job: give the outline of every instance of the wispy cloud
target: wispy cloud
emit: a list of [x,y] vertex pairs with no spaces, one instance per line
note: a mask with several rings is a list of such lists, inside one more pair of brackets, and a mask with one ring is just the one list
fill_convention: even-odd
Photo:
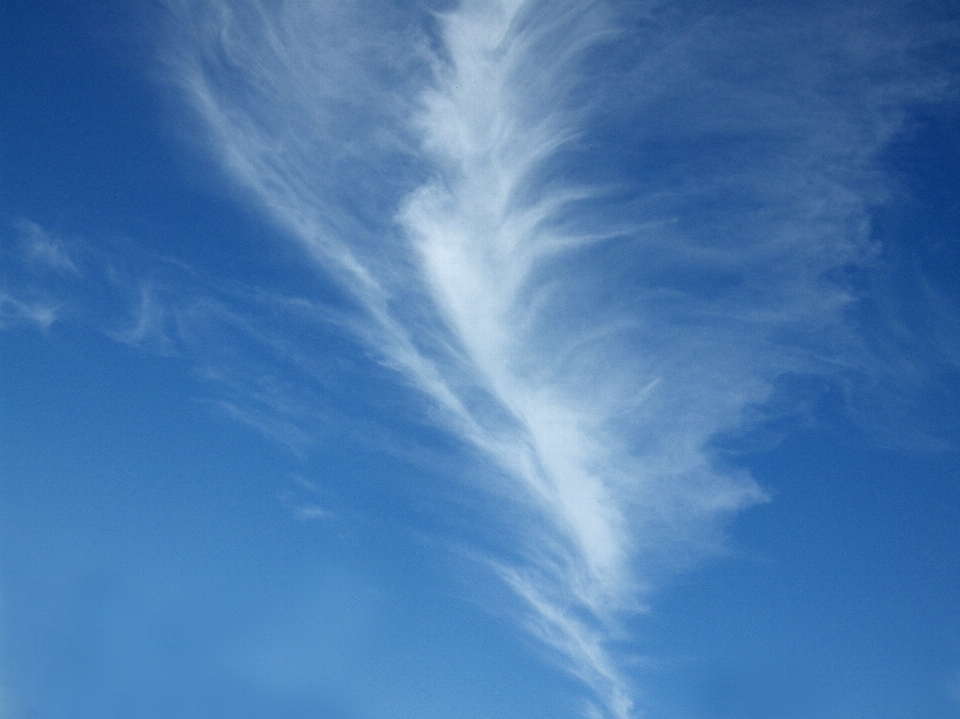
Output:
[[81,272],[70,256],[62,241],[51,232],[40,225],[26,218],[19,218],[14,225],[19,234],[27,262],[35,267],[47,269],[65,275],[81,276]]
[[[64,314],[64,303],[54,290],[58,282],[48,283],[49,274],[53,273],[55,280],[74,280],[82,276],[64,244],[53,232],[26,218],[19,218],[12,222],[16,240],[9,244],[0,242],[0,249],[5,265],[0,276],[0,329],[25,324],[46,330]],[[16,273],[17,268],[25,268],[27,273]]]
[[297,489],[283,491],[279,497],[282,503],[291,510],[297,519],[304,522],[316,521],[331,522],[339,519],[338,515],[333,511],[319,502],[318,497],[322,492],[318,486],[301,476],[295,474],[292,478]]
[[14,325],[26,323],[35,325],[42,329],[46,329],[57,320],[59,307],[46,298],[19,298],[0,287],[0,327],[4,328]]
[[107,332],[111,337],[120,342],[162,354],[168,354],[173,351],[174,341],[169,335],[167,326],[170,322],[167,316],[169,307],[158,295],[158,288],[150,281],[140,281],[137,290],[138,299],[131,306],[131,318],[127,320],[125,327],[119,330]]
[[709,450],[712,438],[741,426],[747,410],[765,402],[784,374],[841,374],[864,366],[865,350],[852,320],[858,304],[850,274],[875,261],[869,214],[888,189],[875,157],[902,124],[904,103],[933,101],[949,84],[921,58],[929,36],[913,31],[908,11],[892,5],[877,14],[813,9],[783,17],[750,9],[707,14],[688,6],[466,0],[454,10],[430,13],[400,4],[210,2],[169,4],[177,41],[169,65],[201,117],[225,167],[338,283],[357,310],[349,326],[381,359],[432,400],[436,421],[484,455],[491,466],[490,493],[527,509],[508,555],[489,562],[523,602],[528,627],[594,692],[597,716],[631,717],[635,693],[610,646],[624,612],[637,611],[663,572],[718,548],[717,528],[728,515],[766,497],[749,476],[723,466]]
[[312,444],[310,435],[294,421],[283,419],[284,412],[266,411],[258,407],[251,407],[249,401],[242,405],[225,399],[218,399],[214,405],[228,416],[240,422],[286,446],[296,454],[300,455],[304,449]]

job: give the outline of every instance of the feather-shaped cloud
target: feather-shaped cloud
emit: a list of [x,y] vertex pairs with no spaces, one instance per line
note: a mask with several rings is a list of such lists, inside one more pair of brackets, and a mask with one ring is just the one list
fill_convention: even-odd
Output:
[[513,526],[511,560],[491,556],[490,563],[522,601],[529,628],[593,691],[596,714],[624,719],[633,713],[634,691],[610,646],[623,612],[636,611],[663,571],[716,547],[716,527],[728,515],[766,497],[748,475],[720,465],[709,449],[713,437],[741,426],[746,411],[766,401],[783,374],[842,373],[864,361],[851,317],[858,298],[847,276],[875,258],[869,211],[885,194],[874,157],[902,124],[904,103],[934,100],[946,84],[920,60],[922,40],[894,33],[890,20],[869,14],[809,9],[790,18],[738,8],[706,15],[688,6],[467,0],[456,8],[428,14],[402,4],[209,2],[170,6],[177,40],[169,62],[225,168],[339,285],[358,311],[352,328],[381,359],[431,399],[439,422],[490,462],[492,494],[525,509],[523,526]]

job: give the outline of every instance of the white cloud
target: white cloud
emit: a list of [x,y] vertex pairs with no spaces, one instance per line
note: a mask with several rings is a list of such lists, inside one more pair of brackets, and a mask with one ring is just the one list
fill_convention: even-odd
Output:
[[59,306],[46,298],[18,298],[5,289],[0,288],[0,327],[4,328],[25,323],[34,325],[42,329],[46,329],[56,321],[58,317]]
[[295,516],[302,521],[310,521],[330,519],[333,515],[327,509],[315,504],[307,504],[295,508]]
[[301,455],[304,449],[313,443],[311,436],[295,422],[284,419],[282,415],[276,412],[266,411],[258,407],[243,406],[226,399],[218,399],[214,404],[222,411],[232,418],[269,437],[284,445],[297,455]]
[[127,326],[120,330],[111,330],[106,333],[117,341],[160,354],[173,354],[175,344],[168,331],[169,317],[171,309],[160,296],[160,291],[154,282],[141,281],[137,292],[138,298],[130,308],[132,316],[127,322]]
[[636,610],[663,570],[717,548],[717,526],[734,511],[766,498],[748,475],[720,467],[708,446],[719,433],[739,428],[747,410],[767,400],[779,376],[789,373],[837,374],[862,365],[865,353],[849,319],[857,300],[842,273],[871,263],[870,212],[887,188],[874,159],[903,122],[902,104],[934,99],[945,83],[910,54],[923,33],[905,33],[896,6],[879,15],[828,10],[781,18],[755,10],[703,13],[685,8],[658,15],[658,6],[468,0],[453,10],[411,19],[391,4],[287,2],[281,7],[214,1],[171,5],[179,42],[171,63],[229,171],[353,297],[360,312],[352,327],[383,361],[433,399],[439,423],[484,454],[506,483],[491,479],[491,492],[526,509],[513,552],[525,562],[493,564],[526,605],[528,625],[594,693],[601,713],[622,719],[632,714],[633,691],[609,646],[622,613]]
[[27,262],[35,267],[40,267],[64,275],[82,276],[80,271],[70,256],[65,246],[55,235],[38,224],[25,218],[21,218],[13,223],[20,236]]
[[80,272],[63,244],[54,234],[31,220],[20,218],[13,222],[18,241],[3,254],[8,263],[4,268],[4,276],[0,285],[0,329],[25,324],[47,329],[64,314],[64,301],[59,287],[46,281],[38,281],[44,273],[53,273],[71,279],[80,278]]

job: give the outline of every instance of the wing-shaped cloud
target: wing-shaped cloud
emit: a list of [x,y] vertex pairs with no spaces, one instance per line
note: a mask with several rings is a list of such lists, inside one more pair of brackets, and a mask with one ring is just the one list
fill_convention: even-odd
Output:
[[438,422],[484,456],[491,467],[490,494],[524,509],[509,552],[489,562],[523,601],[528,627],[594,692],[597,716],[629,717],[634,691],[609,646],[623,612],[636,611],[662,572],[716,547],[720,521],[766,495],[746,474],[721,465],[709,449],[713,437],[741,426],[746,411],[765,402],[784,374],[847,372],[865,358],[852,319],[858,300],[852,276],[876,258],[869,213],[887,188],[875,156],[902,124],[904,103],[935,100],[947,81],[921,59],[931,34],[911,33],[908,12],[892,5],[880,13],[809,7],[782,15],[741,7],[708,14],[691,5],[467,0],[453,9],[429,12],[405,4],[288,2],[283,4],[209,1],[169,5],[173,38],[168,67],[194,107],[224,167],[338,284],[357,310],[352,328],[381,359],[431,399]]

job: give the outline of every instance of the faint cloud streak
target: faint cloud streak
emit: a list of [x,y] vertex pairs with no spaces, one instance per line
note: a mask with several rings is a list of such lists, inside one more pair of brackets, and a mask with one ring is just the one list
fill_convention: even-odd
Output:
[[41,329],[47,329],[57,320],[59,307],[46,299],[20,299],[0,287],[0,327],[6,328],[23,323],[35,325]]
[[24,246],[24,252],[27,262],[35,267],[40,267],[64,275],[81,276],[81,272],[71,258],[65,246],[55,235],[38,224],[25,218],[20,218],[13,223]]

